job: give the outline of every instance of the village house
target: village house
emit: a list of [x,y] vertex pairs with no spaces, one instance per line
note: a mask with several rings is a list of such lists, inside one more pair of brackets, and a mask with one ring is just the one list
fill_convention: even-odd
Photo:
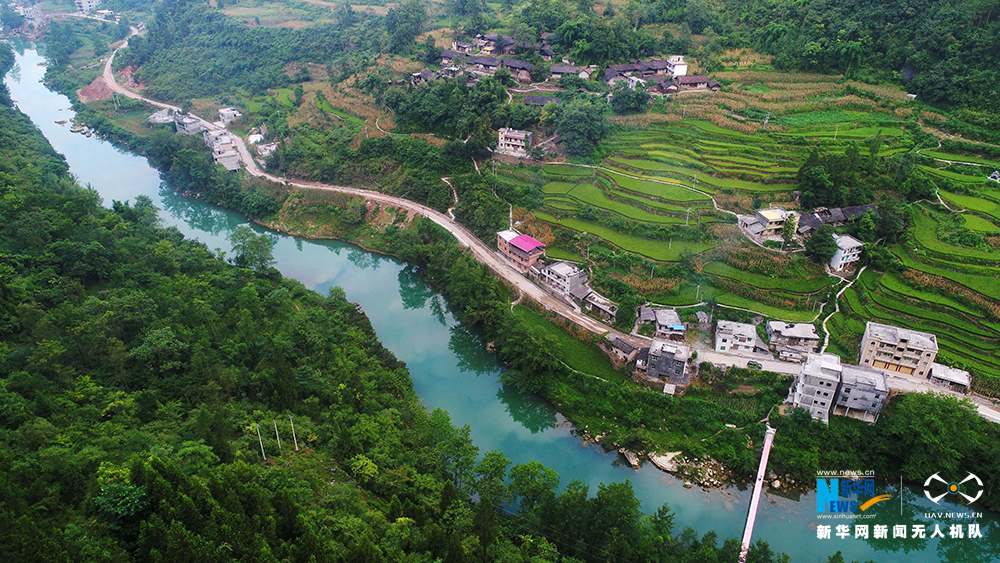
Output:
[[197,134],[205,130],[205,128],[201,121],[197,118],[188,114],[174,114],[174,121],[177,132],[189,135]]
[[548,264],[539,269],[539,277],[542,282],[549,287],[562,294],[568,294],[577,287],[586,283],[588,278],[585,272],[569,262],[556,262],[551,264]]
[[679,315],[675,309],[657,309],[653,311],[655,322],[655,338],[664,338],[677,341],[683,341],[686,333],[686,328]]
[[597,314],[604,320],[614,322],[616,318],[618,307],[615,303],[611,301],[594,291],[590,291],[583,301],[583,306],[587,309]]
[[487,74],[491,74],[501,67],[501,60],[497,58],[486,56],[472,56],[465,59],[465,62],[468,67],[478,70]]
[[885,373],[866,366],[843,365],[840,380],[840,385],[834,407],[833,414],[847,416],[852,416],[852,408],[861,420],[873,422],[876,421],[888,395],[887,379]]
[[610,344],[611,351],[620,363],[627,363],[632,361],[636,356],[638,352],[638,348],[626,340],[614,334],[607,334],[606,339]]
[[683,55],[672,55],[667,58],[667,73],[671,76],[683,76],[687,74],[688,64],[684,59]]
[[99,6],[102,0],[74,0],[74,4],[79,11],[83,13],[88,13],[94,10],[98,6]]
[[223,108],[219,110],[220,121],[227,126],[235,120],[243,116],[237,109],[233,107]]
[[539,53],[543,61],[551,61],[555,57],[555,53],[551,46],[543,43],[539,49]]
[[767,331],[769,342],[779,354],[779,359],[786,361],[803,361],[807,353],[819,351],[820,338],[814,325],[807,323],[787,323],[783,321],[768,321],[767,326]]
[[680,91],[698,89],[708,89],[709,78],[705,75],[686,75],[684,76],[679,76],[674,78],[674,82]]
[[240,157],[235,148],[234,142],[230,134],[226,130],[220,129],[209,130],[204,132],[204,139],[207,146],[211,148],[214,161],[223,165],[227,170],[232,172],[240,170]]
[[414,87],[419,85],[439,78],[439,74],[435,72],[428,69],[425,69],[420,72],[411,74],[411,83]]
[[509,58],[502,61],[504,67],[510,71],[514,79],[523,83],[531,83],[531,71],[535,68],[533,64],[518,60]]
[[830,261],[830,266],[833,271],[842,271],[847,265],[860,259],[864,243],[849,235],[842,235],[834,234],[833,237],[838,247]]
[[511,156],[522,157],[526,157],[531,148],[532,140],[532,133],[525,131],[506,128],[501,128],[498,133],[498,137],[497,152]]
[[793,408],[802,408],[808,410],[813,418],[828,424],[830,414],[849,416],[875,423],[888,395],[888,388],[885,373],[867,366],[857,366],[842,364],[840,357],[833,354],[822,354],[810,353],[795,379],[790,390],[789,401]]
[[505,257],[511,265],[523,273],[527,273],[544,253],[544,244],[527,235],[522,235],[512,230],[506,230],[498,233],[497,247],[501,255]]
[[553,78],[561,78],[565,76],[577,76],[585,80],[589,80],[592,72],[587,67],[570,65],[553,65],[548,69]]
[[740,229],[750,236],[756,238],[762,238],[778,236],[782,234],[784,227],[786,221],[798,221],[798,213],[792,211],[788,211],[779,207],[763,209],[757,210],[754,216],[738,216],[738,224]]
[[969,393],[971,382],[971,376],[969,372],[964,370],[947,366],[937,363],[931,363],[931,371],[928,379],[933,384],[942,386],[961,393]]
[[817,354],[809,353],[791,387],[790,402],[793,408],[802,408],[808,411],[814,420],[818,420],[828,424],[831,407],[835,400],[840,382],[840,376],[842,369],[841,358],[833,354]]
[[477,35],[477,43],[480,43],[482,52],[505,55],[512,54],[514,51],[515,41],[513,37],[494,33],[489,33],[484,35]]
[[562,102],[558,97],[540,96],[526,96],[524,99],[524,104],[527,105],[540,106],[544,106],[549,103],[554,103],[558,104]]
[[456,52],[463,53],[471,53],[476,45],[470,43],[464,42],[453,41],[451,50]]
[[756,352],[767,353],[767,347],[758,336],[754,325],[724,320],[718,320],[715,336],[715,350],[721,352]]
[[442,66],[446,65],[450,65],[456,61],[462,61],[469,58],[467,54],[462,52],[450,50],[443,50],[441,54],[441,62]]
[[649,349],[645,369],[647,378],[661,379],[676,385],[686,385],[690,383],[690,377],[687,373],[686,366],[691,355],[690,348],[685,344],[666,340],[654,339]]
[[931,372],[931,367],[938,351],[938,345],[935,336],[931,334],[868,321],[864,332],[860,354],[862,364],[875,368],[927,377]]
[[878,214],[877,208],[872,204],[830,209],[823,207],[815,208],[812,213],[802,213],[797,226],[797,234],[804,236],[810,235],[823,224],[829,224],[833,226],[840,226],[852,222],[867,213],[873,213],[877,218]]

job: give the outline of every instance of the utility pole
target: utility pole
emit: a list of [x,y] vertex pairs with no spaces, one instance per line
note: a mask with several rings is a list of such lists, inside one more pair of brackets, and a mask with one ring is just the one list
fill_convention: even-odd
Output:
[[834,140],[836,140],[839,132],[839,125],[836,127]]
[[768,123],[770,115],[771,112],[769,111],[766,116],[763,125],[763,127],[767,128],[766,127]]
[[264,450],[262,442],[261,434],[260,433],[259,426],[256,422],[255,425],[258,436],[260,445],[263,458],[265,460],[267,459]]
[[295,433],[293,420],[291,415],[289,415],[289,419],[291,427],[293,434],[293,440],[295,444],[295,448],[297,452],[299,448],[297,444],[297,439]]
[[689,222],[690,210],[692,209],[688,208],[687,209],[687,214],[686,219],[685,226],[688,226]]
[[655,264],[651,264],[651,268],[650,279],[652,279],[653,275],[654,267],[655,269]]
[[279,448],[279,454],[281,451],[281,444],[280,437],[275,419],[271,419],[274,425],[276,436],[277,441]]

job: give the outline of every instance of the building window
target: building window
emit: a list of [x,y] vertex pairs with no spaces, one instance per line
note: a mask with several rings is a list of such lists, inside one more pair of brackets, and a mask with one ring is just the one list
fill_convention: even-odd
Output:
[[852,389],[846,388],[845,387],[844,392],[845,394],[849,394],[851,390]]

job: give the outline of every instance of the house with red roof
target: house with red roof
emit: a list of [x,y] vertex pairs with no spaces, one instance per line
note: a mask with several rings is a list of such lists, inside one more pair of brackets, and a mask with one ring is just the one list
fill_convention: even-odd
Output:
[[497,247],[500,253],[507,259],[509,263],[523,273],[527,273],[543,254],[545,245],[530,236],[519,234],[512,230],[498,232]]

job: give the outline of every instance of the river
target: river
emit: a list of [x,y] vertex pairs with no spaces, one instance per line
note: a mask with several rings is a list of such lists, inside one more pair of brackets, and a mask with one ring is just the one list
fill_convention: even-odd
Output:
[[[349,300],[360,302],[383,344],[408,366],[415,390],[426,407],[447,409],[455,425],[469,424],[475,445],[482,451],[501,450],[515,464],[536,460],[558,471],[563,485],[576,478],[589,484],[593,494],[599,483],[630,480],[645,512],[652,512],[667,501],[675,513],[677,527],[692,526],[700,535],[714,529],[721,539],[742,536],[750,490],[734,487],[723,490],[684,489],[682,481],[647,464],[637,471],[621,464],[619,458],[573,436],[570,427],[554,409],[539,400],[503,389],[498,380],[500,368],[486,350],[480,333],[457,322],[445,299],[404,263],[343,242],[309,240],[271,232],[275,239],[274,256],[282,274],[324,294],[333,286],[343,287]],[[942,561],[973,562],[1000,561],[1000,525],[995,514],[987,513],[971,521],[922,517],[925,511],[967,512],[966,506],[957,503],[936,505],[925,499],[921,488],[903,487],[904,502],[900,502],[899,486],[880,482],[878,492],[892,494],[894,498],[868,510],[869,520],[822,520],[817,517],[815,491],[791,498],[766,493],[762,498],[753,538],[766,540],[773,550],[789,554],[795,563],[824,561],[838,550],[847,560],[890,562]],[[183,198],[162,187],[158,173],[144,159],[119,150],[105,141],[70,132],[69,127],[54,122],[72,118],[69,100],[41,85],[45,61],[32,46],[20,46],[16,66],[5,79],[19,108],[32,119],[59,153],[63,153],[79,182],[100,192],[105,205],[146,195],[154,201],[163,223],[205,243],[211,249],[231,250],[226,236],[237,226],[249,224],[242,216],[199,201]],[[983,539],[929,539],[937,522],[947,536],[948,524],[979,522]],[[928,539],[892,539],[892,524],[929,524]],[[873,523],[869,539],[854,538],[853,524]],[[832,525],[831,539],[817,538],[817,524]],[[836,524],[851,523],[851,537],[837,537]],[[888,538],[874,538],[874,524],[888,524]]]

